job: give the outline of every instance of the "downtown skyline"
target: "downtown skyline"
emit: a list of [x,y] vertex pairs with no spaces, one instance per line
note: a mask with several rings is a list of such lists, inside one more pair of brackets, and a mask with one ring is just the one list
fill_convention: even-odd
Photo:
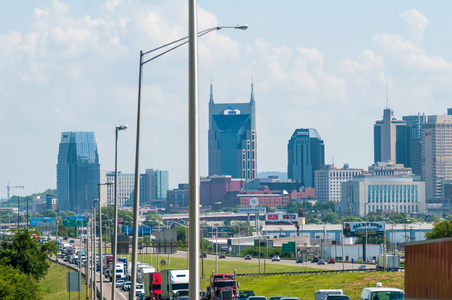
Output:
[[[215,100],[219,103],[248,101],[250,83],[254,83],[256,105],[256,126],[258,134],[258,172],[271,171],[285,172],[287,168],[287,143],[296,128],[316,128],[325,143],[325,163],[340,166],[347,162],[352,168],[366,168],[373,163],[373,124],[381,119],[386,103],[386,85],[388,89],[388,106],[399,120],[404,116],[417,114],[442,115],[450,105],[452,66],[451,42],[444,30],[452,21],[447,13],[452,4],[442,0],[434,5],[417,1],[383,2],[373,5],[357,1],[341,4],[329,1],[320,4],[289,1],[277,6],[266,1],[215,3],[199,1],[198,30],[220,25],[250,24],[247,31],[220,30],[199,39],[200,176],[208,176],[207,153],[208,109],[210,81],[214,85]],[[6,185],[24,185],[24,189],[11,189],[11,195],[27,195],[56,187],[56,168],[60,133],[67,131],[95,131],[101,169],[114,170],[114,127],[126,123],[130,128],[119,137],[119,171],[132,174],[134,169],[139,50],[148,50],[187,35],[186,2],[178,0],[149,3],[143,2],[106,1],[101,3],[54,1],[29,1],[1,4],[0,21],[0,96],[0,137],[2,144],[0,167],[0,198],[6,198]],[[187,111],[188,87],[187,48],[183,47],[145,66],[143,83],[142,168],[156,168],[169,171],[170,189],[188,180]]]

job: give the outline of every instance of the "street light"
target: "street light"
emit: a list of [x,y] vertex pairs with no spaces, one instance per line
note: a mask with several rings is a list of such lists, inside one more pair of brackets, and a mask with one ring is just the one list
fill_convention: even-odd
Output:
[[[138,96],[137,121],[136,152],[134,193],[133,212],[133,233],[132,256],[132,275],[131,282],[130,299],[133,300],[136,292],[138,233],[140,173],[140,146],[141,124],[141,107],[142,77],[143,65],[189,42],[189,153],[189,224],[190,231],[189,235],[194,237],[190,239],[190,261],[189,265],[191,266],[189,280],[195,288],[190,288],[190,300],[196,300],[199,296],[199,274],[198,257],[199,249],[197,248],[199,244],[199,168],[198,147],[199,143],[198,136],[198,100],[197,67],[197,37],[204,35],[210,32],[226,28],[240,29],[244,30],[248,28],[248,25],[233,26],[220,26],[207,29],[197,33],[196,26],[196,7],[195,0],[189,1],[189,36],[177,40],[146,52],[140,51],[139,75]],[[148,54],[175,44],[176,45],[147,60],[143,61],[144,56]]]
[[94,202],[98,202],[99,212],[99,255],[100,275],[100,299],[103,299],[103,270],[102,249],[102,222],[101,201],[101,186],[104,185],[108,186],[114,184],[111,182],[108,182],[104,183],[98,183],[98,190],[99,198]]
[[[125,124],[115,128],[115,179],[114,183],[115,187],[114,200],[114,221],[113,236],[113,240],[111,244],[113,257],[113,267],[112,274],[116,274],[117,247],[117,234],[118,212],[117,200],[118,188],[118,131],[125,130],[129,127]],[[111,291],[112,298],[110,299],[114,300],[115,296],[116,280],[112,280],[112,293]]]

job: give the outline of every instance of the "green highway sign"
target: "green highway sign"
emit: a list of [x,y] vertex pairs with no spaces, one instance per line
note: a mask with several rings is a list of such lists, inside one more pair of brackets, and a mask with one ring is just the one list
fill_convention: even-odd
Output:
[[282,246],[282,252],[285,253],[294,253],[295,251],[295,244],[294,242],[290,242],[288,243],[283,243]]

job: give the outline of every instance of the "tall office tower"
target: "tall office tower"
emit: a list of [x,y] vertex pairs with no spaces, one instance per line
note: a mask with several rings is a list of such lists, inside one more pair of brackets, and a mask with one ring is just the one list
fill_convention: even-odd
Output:
[[348,165],[349,164],[345,164],[342,169],[338,169],[333,165],[329,165],[321,166],[320,170],[315,170],[315,197],[317,201],[328,201],[341,202],[341,184],[350,180],[354,177],[362,174],[364,170],[360,169],[350,169]]
[[57,200],[58,210],[70,210],[78,213],[82,213],[90,210],[93,204],[93,200],[98,198],[98,184],[100,181],[100,168],[98,152],[94,132],[63,132],[61,135],[61,141],[59,145],[58,161],[57,166]]
[[291,179],[292,181],[301,182],[304,187],[314,187],[314,172],[320,169],[320,165],[324,165],[324,143],[316,129],[296,129],[288,143],[288,179]]
[[241,178],[247,180],[253,180],[257,175],[257,153],[256,134],[255,105],[253,87],[253,83],[251,86],[251,97],[249,103],[224,103],[218,104],[214,102],[211,84],[209,107],[208,157],[209,159],[209,176],[220,175],[229,175],[233,178]]
[[418,115],[404,116],[402,118],[407,124],[410,127],[411,131],[410,148],[409,167],[411,167],[414,174],[422,177],[422,158],[421,135],[421,130],[422,124],[426,122],[426,118],[425,114],[419,114]]
[[410,129],[406,122],[401,120],[396,120],[391,109],[387,108],[384,111],[383,120],[376,121],[374,128],[374,162],[390,161],[399,164],[403,164],[408,167],[410,167],[409,161],[410,153]]
[[[162,207],[166,199],[168,187],[169,172],[156,169],[146,169],[144,174],[140,174],[140,205],[145,204],[158,207]],[[134,174],[129,174],[118,172],[118,197],[117,202],[119,207],[126,206],[132,206],[133,202],[133,195],[135,178]],[[114,185],[111,186],[108,186],[107,197],[108,205],[114,205]],[[114,182],[115,172],[106,172],[107,182]]]
[[452,110],[448,109],[448,115],[440,115],[428,116],[427,122],[422,125],[421,135],[422,153],[422,180],[424,180],[426,184],[426,195],[427,201],[436,201],[442,199],[441,190],[442,181],[451,180],[452,178]]

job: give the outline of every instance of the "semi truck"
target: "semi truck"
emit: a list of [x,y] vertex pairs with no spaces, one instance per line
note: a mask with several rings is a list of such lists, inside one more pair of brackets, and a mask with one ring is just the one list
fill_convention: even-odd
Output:
[[174,270],[161,270],[161,295],[160,300],[172,300],[174,294],[179,290],[189,290],[189,269],[176,269]]
[[144,283],[144,278],[145,274],[150,273],[151,273],[155,272],[155,268],[151,266],[147,265],[145,266],[143,266],[137,267],[137,282],[140,283]]
[[213,271],[210,277],[210,292],[208,292],[206,296],[206,300],[225,299],[225,300],[229,298],[229,294],[233,298],[238,298],[238,290],[239,284],[236,280],[235,274],[229,274],[224,273],[218,274],[213,274]]
[[153,273],[148,273],[144,274],[144,284],[145,294],[146,300],[156,300],[160,299],[161,291],[161,274],[158,272],[151,272]]
[[113,276],[113,262],[109,262],[108,269],[108,276],[111,282],[114,279],[112,278],[116,278],[116,280],[126,276],[125,273],[124,266],[122,262],[117,262],[116,265],[116,276]]
[[382,270],[386,269],[386,271],[397,271],[399,268],[399,263],[400,259],[399,256],[395,255],[386,255],[386,261],[384,255],[379,255],[378,257],[377,266],[377,270],[383,271]]

